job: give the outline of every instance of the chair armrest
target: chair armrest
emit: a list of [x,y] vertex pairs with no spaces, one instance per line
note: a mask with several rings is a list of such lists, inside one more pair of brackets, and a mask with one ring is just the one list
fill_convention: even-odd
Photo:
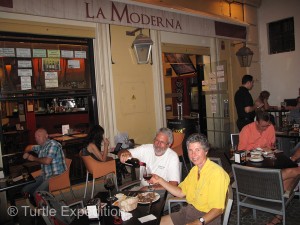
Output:
[[170,215],[171,213],[171,203],[182,203],[186,202],[186,198],[172,197],[171,197],[167,200],[168,202],[168,209]]
[[33,178],[35,178],[41,175],[42,174],[42,170],[38,170],[31,173],[31,174]]

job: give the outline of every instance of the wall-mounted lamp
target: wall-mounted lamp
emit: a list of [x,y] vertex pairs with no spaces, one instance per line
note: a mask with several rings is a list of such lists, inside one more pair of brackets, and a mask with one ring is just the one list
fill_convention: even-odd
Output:
[[152,48],[153,42],[150,37],[147,36],[142,34],[142,29],[140,28],[138,28],[132,31],[126,31],[126,35],[131,36],[135,36],[136,31],[140,31],[140,33],[135,39],[132,44],[132,48],[133,48],[137,59],[137,63],[140,64],[146,64],[149,62],[151,50]]
[[254,53],[253,52],[250,48],[246,47],[246,43],[244,42],[242,47],[237,51],[236,56],[237,56],[241,67],[249,67],[251,65],[252,59]]

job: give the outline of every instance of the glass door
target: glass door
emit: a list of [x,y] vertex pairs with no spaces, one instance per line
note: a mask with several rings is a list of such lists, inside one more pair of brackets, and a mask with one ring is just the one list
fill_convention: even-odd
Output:
[[204,58],[204,79],[202,82],[202,94],[205,98],[206,117],[205,115],[207,130],[206,128],[208,138],[210,142],[214,147],[221,148],[227,148],[228,146],[230,134],[230,122],[228,102],[228,84],[227,65],[227,61],[219,61],[215,63],[211,63]]

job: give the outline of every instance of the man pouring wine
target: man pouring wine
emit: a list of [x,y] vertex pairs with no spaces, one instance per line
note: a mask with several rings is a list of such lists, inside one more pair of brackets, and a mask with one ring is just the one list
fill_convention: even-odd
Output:
[[[129,158],[137,158],[140,162],[144,162],[149,169],[150,169],[152,173],[158,174],[166,180],[171,184],[177,186],[180,181],[180,168],[179,159],[177,153],[173,151],[170,147],[173,141],[173,135],[171,130],[167,128],[160,128],[157,132],[152,144],[144,144],[133,149],[127,150],[121,150],[118,155],[121,163],[125,163]],[[142,189],[147,190],[148,183],[144,178],[141,182]],[[154,189],[163,188],[159,185],[156,185]]]

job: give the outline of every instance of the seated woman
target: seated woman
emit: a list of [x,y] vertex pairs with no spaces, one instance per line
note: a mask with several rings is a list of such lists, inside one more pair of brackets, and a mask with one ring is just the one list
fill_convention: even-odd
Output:
[[[270,106],[268,102],[269,96],[270,98],[270,93],[267,91],[262,91],[259,96],[255,101],[255,107],[256,105],[257,109],[259,109],[264,111],[274,109],[278,109],[278,107],[276,106]],[[275,119],[273,115],[271,113],[270,115],[270,121],[271,121],[274,126],[275,124]]]
[[[99,125],[95,125],[90,131],[87,138],[87,146],[82,149],[82,155],[84,156],[89,155],[98,161],[105,161],[112,160],[112,157],[108,157],[107,155],[108,153],[109,141],[108,139],[103,137],[104,133],[104,129]],[[128,172],[125,166],[126,165],[121,164],[119,160],[116,160],[117,180],[119,186],[122,185],[122,175],[125,179],[125,175],[129,173]],[[101,145],[103,142],[103,151],[101,151]]]
[[[99,125],[95,125],[90,131],[87,138],[87,146],[82,149],[82,155],[86,156],[87,155],[91,155],[95,160],[100,161],[106,161],[108,157],[107,158],[109,144],[109,140],[108,139],[103,137],[104,133],[104,129]],[[101,151],[101,145],[103,141],[103,151]]]

